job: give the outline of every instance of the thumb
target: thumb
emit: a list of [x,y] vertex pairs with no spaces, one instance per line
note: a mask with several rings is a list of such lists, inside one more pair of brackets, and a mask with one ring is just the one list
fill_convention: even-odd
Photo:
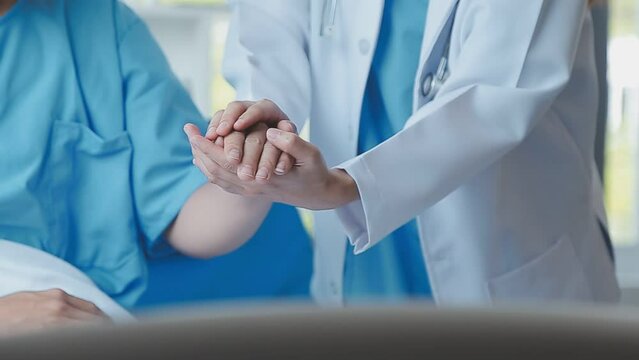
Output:
[[303,140],[296,134],[279,130],[279,129],[272,128],[267,131],[267,139],[276,147],[283,152],[289,154],[302,163],[312,160],[317,156],[319,152],[315,146]]
[[201,135],[200,129],[195,125],[190,123],[188,124],[186,124],[183,129],[189,139],[193,138],[194,136]]

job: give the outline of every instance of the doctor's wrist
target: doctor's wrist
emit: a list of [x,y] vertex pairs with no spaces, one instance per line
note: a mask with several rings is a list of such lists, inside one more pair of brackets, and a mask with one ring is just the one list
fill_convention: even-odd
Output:
[[344,169],[330,169],[330,180],[328,186],[329,197],[334,200],[333,208],[339,208],[359,199],[359,191],[355,181]]

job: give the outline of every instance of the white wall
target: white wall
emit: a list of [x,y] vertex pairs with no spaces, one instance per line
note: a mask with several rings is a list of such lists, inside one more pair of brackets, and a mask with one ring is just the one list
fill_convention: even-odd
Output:
[[213,24],[216,13],[225,9],[218,7],[180,7],[157,5],[136,1],[128,1],[129,5],[144,19],[165,53],[173,70],[190,93],[201,112],[206,115],[211,113],[212,60],[213,56],[212,38]]

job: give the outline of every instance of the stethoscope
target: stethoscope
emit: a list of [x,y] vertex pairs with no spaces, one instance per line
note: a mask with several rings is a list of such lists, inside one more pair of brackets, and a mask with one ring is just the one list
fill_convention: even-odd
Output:
[[[434,99],[441,89],[450,75],[449,64],[449,57],[452,32],[456,12],[458,4],[456,4],[443,30],[440,34],[445,35],[445,37],[440,36],[435,45],[433,51],[439,50],[441,55],[437,64],[427,64],[425,74],[421,80],[421,87],[420,92],[426,102],[429,102]],[[325,38],[330,37],[334,34],[335,30],[338,0],[324,0],[322,16],[320,28],[320,36]]]
[[329,37],[333,34],[335,27],[336,16],[337,10],[337,0],[324,0],[322,16],[320,30],[320,37]]

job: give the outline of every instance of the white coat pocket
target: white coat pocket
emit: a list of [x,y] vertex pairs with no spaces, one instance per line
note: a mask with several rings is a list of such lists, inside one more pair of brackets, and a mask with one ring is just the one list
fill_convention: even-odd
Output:
[[555,302],[584,302],[593,300],[592,293],[582,268],[569,237],[565,236],[561,238],[544,253],[521,267],[512,271],[494,278],[488,282],[488,288],[491,298],[494,303],[550,301]]

